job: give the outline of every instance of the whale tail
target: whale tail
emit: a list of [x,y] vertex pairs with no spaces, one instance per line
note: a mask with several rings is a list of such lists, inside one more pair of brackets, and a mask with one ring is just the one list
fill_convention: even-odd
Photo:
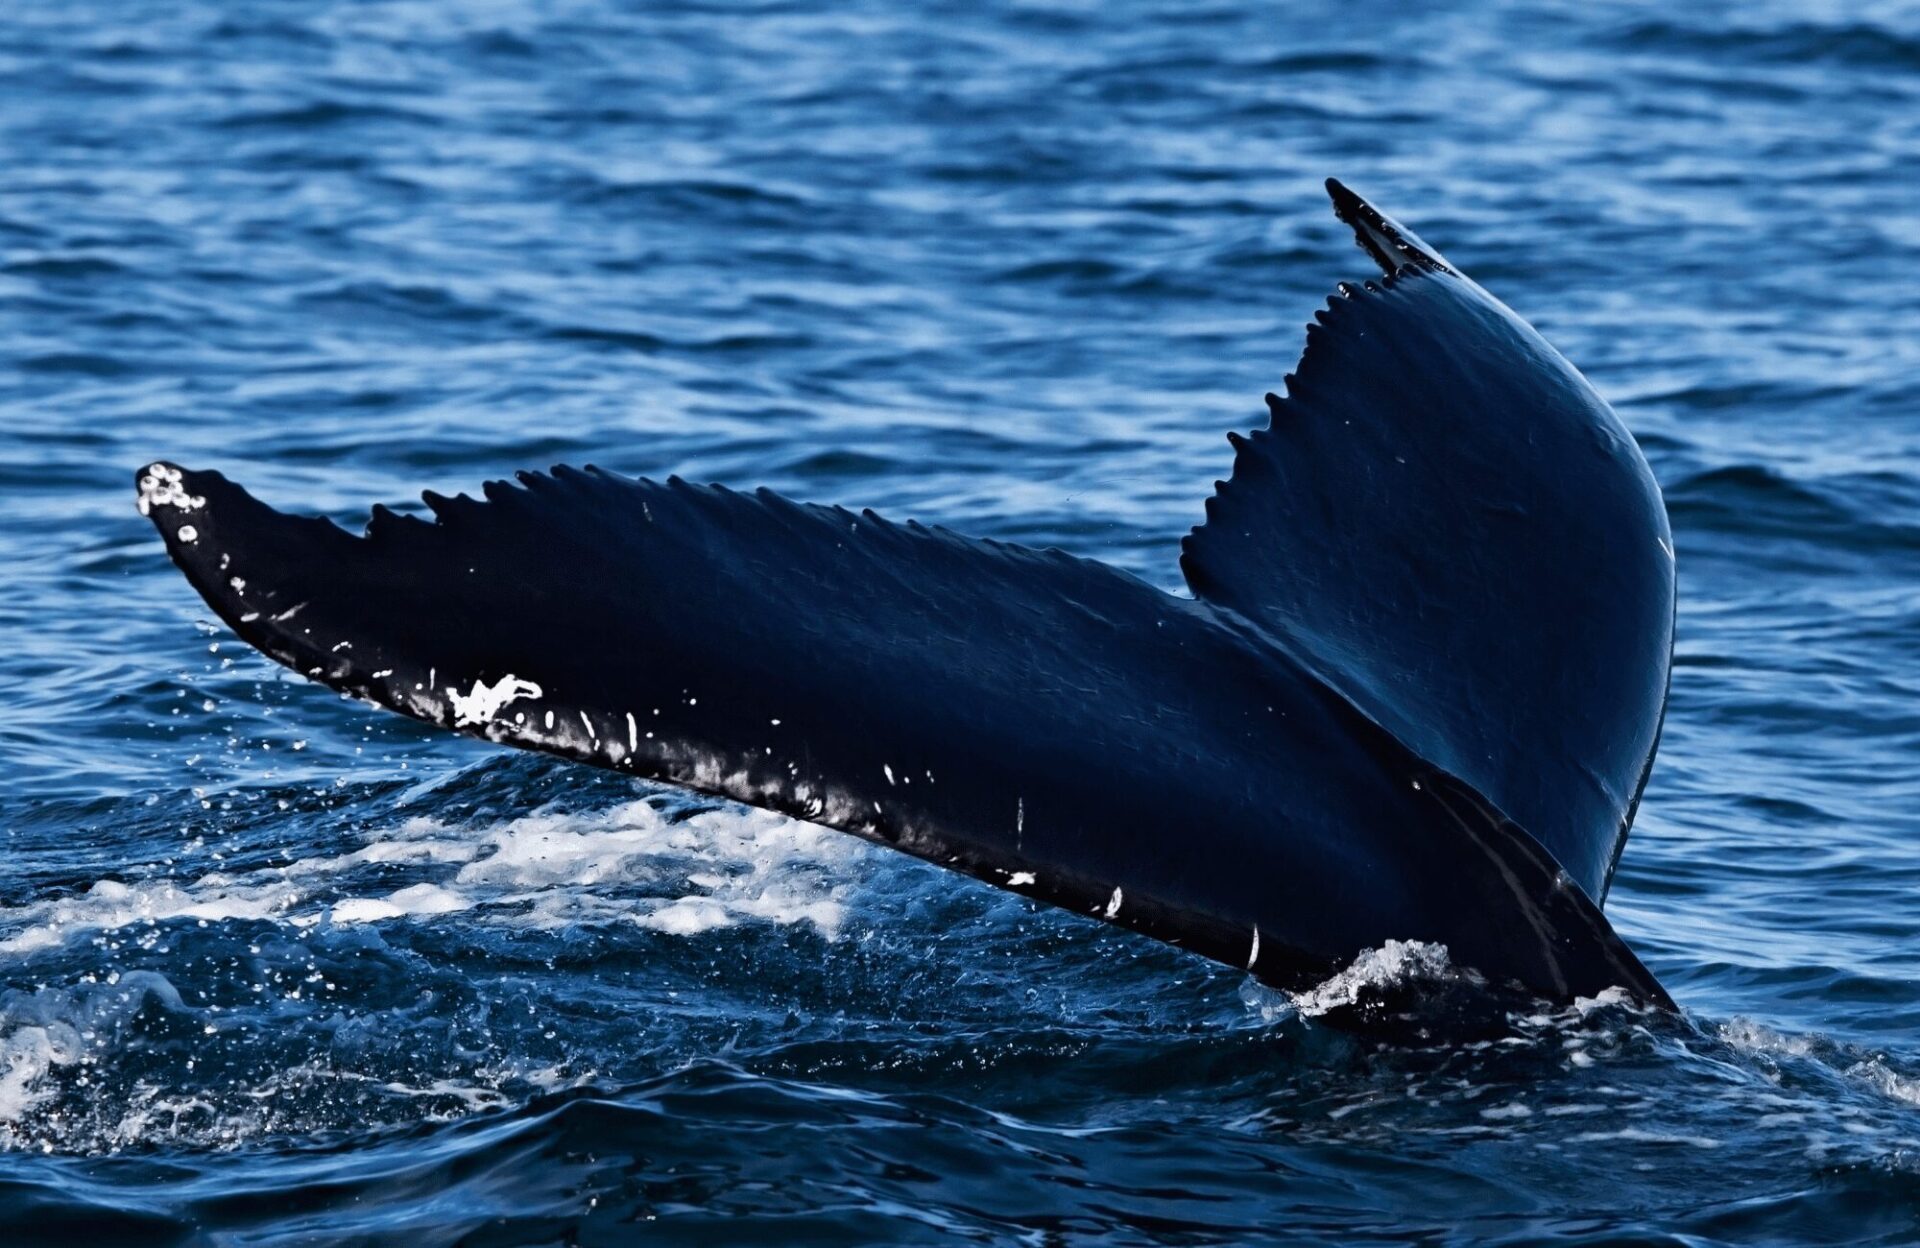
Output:
[[1025,894],[1145,932],[1297,988],[1389,938],[1443,941],[1458,961],[1560,999],[1619,985],[1654,1003],[1667,999],[1597,908],[1657,730],[1671,615],[1670,566],[1644,567],[1636,544],[1666,541],[1657,492],[1611,413],[1533,332],[1384,216],[1355,228],[1370,253],[1401,262],[1380,285],[1342,297],[1321,319],[1270,428],[1249,437],[1181,557],[1195,599],[1176,598],[1100,563],[758,493],[564,468],[486,485],[483,498],[426,496],[432,519],[375,508],[364,534],[272,510],[220,475],[157,462],[139,474],[139,500],[190,581],[240,637],[312,679],[442,727],[696,788],[841,828]]
[[1653,757],[1666,698],[1674,609],[1673,551],[1661,494],[1633,438],[1587,382],[1529,326],[1414,236],[1336,182],[1329,183],[1337,208],[1386,275],[1361,287],[1344,286],[1308,327],[1308,346],[1282,397],[1269,395],[1270,424],[1245,438],[1234,435],[1235,465],[1183,546],[1182,568],[1195,595],[1260,621],[1320,675],[1424,757],[1464,780],[1546,845],[1588,895],[1603,899]]

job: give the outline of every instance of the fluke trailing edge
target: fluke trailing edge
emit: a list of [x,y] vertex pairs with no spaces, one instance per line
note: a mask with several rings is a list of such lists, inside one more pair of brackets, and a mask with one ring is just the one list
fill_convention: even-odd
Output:
[[1174,597],[1100,563],[774,496],[562,467],[486,485],[483,499],[426,495],[434,520],[375,510],[363,536],[268,508],[219,474],[154,464],[139,474],[139,503],[194,586],[239,636],[304,675],[439,726],[733,798],[849,831],[1001,886],[1140,931],[1297,989],[1391,938],[1443,942],[1456,962],[1559,1000],[1620,985],[1647,1002],[1668,1000],[1599,910],[1656,748],[1667,686],[1674,604],[1673,552],[1658,486],[1627,430],[1575,370],[1521,320],[1414,236],[1332,181],[1333,204],[1386,276],[1341,290],[1308,328],[1307,350],[1263,430],[1231,438],[1237,457],[1181,555],[1192,598]]

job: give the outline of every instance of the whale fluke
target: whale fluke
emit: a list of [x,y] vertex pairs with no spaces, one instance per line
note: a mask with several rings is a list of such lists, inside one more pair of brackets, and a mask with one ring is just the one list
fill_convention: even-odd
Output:
[[1308,330],[1308,346],[1266,428],[1237,441],[1234,468],[1183,545],[1182,568],[1195,595],[1261,622],[1282,645],[1422,757],[1460,778],[1540,840],[1588,894],[1603,900],[1653,755],[1666,696],[1674,610],[1674,569],[1668,525],[1658,486],[1631,435],[1583,378],[1530,327],[1407,232],[1334,182],[1336,203],[1389,275],[1332,299]]
[[1328,178],[1325,184],[1334,205],[1336,216],[1354,230],[1357,242],[1381,267],[1384,274],[1391,276],[1406,268],[1428,268],[1458,274],[1438,252],[1405,227],[1383,213],[1334,178]]
[[1670,645],[1673,576],[1660,497],[1631,440],[1599,398],[1533,331],[1409,234],[1334,183],[1335,203],[1388,276],[1324,311],[1270,426],[1236,442],[1235,468],[1182,550],[1191,600],[1090,560],[758,493],[561,467],[453,498],[427,495],[432,520],[376,508],[364,534],[270,509],[221,475],[156,463],[139,473],[139,503],[194,586],[241,638],[312,679],[436,725],[744,801],[842,829],[1012,890],[1140,931],[1299,990],[1390,938],[1445,943],[1455,962],[1561,1001],[1619,985],[1644,1002],[1671,1004],[1598,908],[1657,741]]

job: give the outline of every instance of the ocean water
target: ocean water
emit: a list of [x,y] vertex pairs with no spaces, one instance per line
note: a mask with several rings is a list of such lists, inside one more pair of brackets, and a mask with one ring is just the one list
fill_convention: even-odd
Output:
[[[1431,4],[1414,17],[1331,3],[691,4],[73,0],[10,6],[0,32],[0,1231],[5,1243],[1390,1243],[1905,1243],[1920,1238],[1920,13],[1905,4]],[[1356,983],[1418,985],[1447,971],[1436,950],[1388,947],[1297,1003],[1213,965],[805,825],[431,732],[300,682],[216,627],[131,505],[130,470],[160,455],[229,472],[274,502],[361,523],[368,508],[560,461],[775,489],[1105,559],[1172,589],[1177,542],[1300,349],[1304,323],[1337,281],[1371,275],[1319,188],[1330,173],[1378,201],[1541,328],[1611,400],[1645,446],[1673,514],[1682,599],[1667,733],[1608,913],[1685,1009],[1674,1019],[1603,1001],[1512,1017],[1506,1036],[1379,1043],[1315,1020]]]

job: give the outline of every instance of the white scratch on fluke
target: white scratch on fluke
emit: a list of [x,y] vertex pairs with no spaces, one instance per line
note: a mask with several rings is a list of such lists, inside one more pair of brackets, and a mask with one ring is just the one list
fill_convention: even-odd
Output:
[[1017,872],[1008,877],[1008,887],[1034,886],[1037,882],[1036,876],[1030,872]]
[[1116,917],[1120,911],[1123,901],[1123,890],[1116,886],[1104,910],[1103,917],[1110,920]]
[[1250,971],[1254,969],[1259,956],[1260,946],[1260,932],[1256,925],[1253,929],[1251,948],[1246,968]]
[[456,726],[471,726],[489,723],[506,704],[521,698],[538,698],[542,696],[542,688],[533,682],[522,680],[509,673],[490,687],[476,679],[470,692],[464,695],[451,686],[445,690],[454,710]]

